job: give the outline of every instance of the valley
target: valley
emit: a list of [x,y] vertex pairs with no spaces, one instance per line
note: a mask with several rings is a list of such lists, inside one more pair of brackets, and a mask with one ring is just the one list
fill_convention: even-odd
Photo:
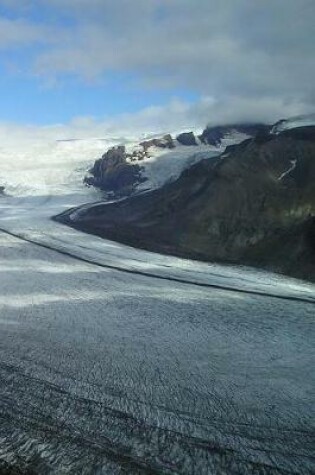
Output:
[[[145,251],[83,232],[55,221],[51,217],[79,206],[80,213],[104,206],[102,191],[83,185],[83,177],[95,152],[93,141],[89,160],[81,160],[88,147],[87,142],[58,145],[60,157],[67,151],[70,161],[53,160],[55,149],[51,146],[50,165],[45,172],[32,157],[35,151],[14,152],[15,159],[28,162],[28,176],[25,182],[9,158],[11,151],[2,152],[2,158],[7,160],[1,176],[7,190],[0,203],[0,473],[21,474],[170,473],[195,474],[219,473],[311,474],[315,468],[312,453],[314,438],[314,422],[311,417],[313,373],[312,344],[315,292],[313,284],[249,267],[208,263]],[[142,194],[131,200],[141,200]]]

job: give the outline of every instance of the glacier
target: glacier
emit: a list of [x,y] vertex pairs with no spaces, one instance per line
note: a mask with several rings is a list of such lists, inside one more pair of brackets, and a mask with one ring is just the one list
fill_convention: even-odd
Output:
[[312,453],[314,446],[313,348],[315,288],[313,284],[251,268],[197,262],[143,251],[79,232],[52,221],[50,217],[76,205],[98,203],[101,193],[82,184],[82,177],[95,158],[116,141],[110,138],[44,142],[38,140],[22,145],[4,144],[0,151],[0,184],[5,186],[7,194],[0,199],[0,469],[7,466],[39,473],[99,474],[180,473],[186,474],[313,473],[315,468]]

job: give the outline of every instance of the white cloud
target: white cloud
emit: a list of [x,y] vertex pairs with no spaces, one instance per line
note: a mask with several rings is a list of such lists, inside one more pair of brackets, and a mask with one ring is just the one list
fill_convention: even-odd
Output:
[[192,88],[204,94],[220,96],[227,94],[240,95],[279,95],[289,98],[309,98],[313,94],[314,86],[311,80],[315,73],[312,44],[314,38],[315,4],[313,0],[279,0],[269,3],[246,0],[223,0],[216,2],[205,0],[174,0],[157,2],[153,0],[110,0],[75,0],[50,0],[50,4],[74,15],[76,19],[76,26],[71,29],[67,39],[44,51],[37,59],[35,69],[42,74],[59,74],[69,72],[88,77],[97,76],[112,70],[135,71],[151,86],[171,85]]
[[40,26],[32,24],[22,19],[12,20],[0,17],[0,49],[6,49],[19,46],[27,46],[30,44],[37,42],[42,42],[45,35],[46,29]]
[[[42,46],[29,68],[46,81],[68,73],[90,79],[97,78],[117,70],[128,73],[136,73],[143,87],[170,87],[191,89],[203,96],[215,97],[220,103],[233,98],[235,106],[238,98],[241,109],[247,100],[250,113],[251,104],[259,103],[260,112],[267,103],[272,117],[282,103],[284,116],[288,110],[299,109],[315,103],[313,44],[314,38],[315,0],[279,0],[268,2],[245,0],[194,0],[58,0],[16,1],[0,0],[0,6],[5,4],[15,12],[16,20],[0,19],[0,48],[40,42]],[[50,8],[54,15],[35,24],[19,17],[33,18],[25,13],[41,7]]]
[[257,100],[256,98],[246,99],[232,97],[222,100],[218,100],[211,97],[205,97],[199,101],[193,104],[188,103],[175,99],[165,106],[148,107],[136,113],[120,115],[114,118],[101,120],[91,117],[78,117],[65,124],[57,124],[50,126],[39,126],[33,125],[23,126],[7,123],[0,123],[0,143],[6,147],[26,147],[31,143],[51,143],[57,140],[61,140],[77,138],[83,139],[96,138],[103,138],[113,143],[118,143],[126,139],[137,140],[148,134],[164,134],[170,132],[175,134],[181,131],[202,130],[207,124],[214,125],[240,123],[257,121],[272,123],[282,118],[313,112],[312,106],[307,107],[303,104],[298,102],[285,103],[273,98]]

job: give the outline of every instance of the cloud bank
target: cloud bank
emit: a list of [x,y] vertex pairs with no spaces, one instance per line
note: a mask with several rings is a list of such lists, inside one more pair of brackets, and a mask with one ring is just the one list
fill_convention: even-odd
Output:
[[[206,122],[229,122],[237,120],[273,120],[282,116],[303,113],[315,108],[315,65],[313,48],[315,16],[315,0],[276,0],[267,2],[247,0],[114,0],[0,0],[0,5],[4,12],[0,20],[0,47],[1,51],[24,50],[28,60],[26,72],[51,81],[70,75],[89,81],[99,80],[116,71],[135,75],[139,88],[186,88],[196,92],[203,99],[190,109],[187,105],[174,102],[167,107],[171,119],[175,109],[183,122],[202,119]],[[152,108],[142,112],[134,120],[141,121],[144,116],[159,116],[160,110]],[[186,117],[187,111],[193,115]]]
[[[261,99],[262,100],[244,99],[236,97],[225,100],[216,100],[210,97],[206,97],[192,104],[175,99],[165,106],[148,107],[136,113],[123,114],[110,119],[98,120],[92,117],[77,117],[68,123],[63,123],[47,126],[27,125],[23,126],[10,123],[0,123],[0,142],[2,147],[14,148],[18,147],[22,148],[39,143],[52,143],[59,140],[80,139],[104,139],[114,144],[124,143],[129,141],[138,141],[146,137],[171,133],[175,135],[183,131],[193,131],[200,133],[207,124],[212,125],[235,124],[241,122],[245,123],[256,122],[273,123],[280,118],[279,111],[283,112],[283,117],[293,117],[299,115],[302,104],[293,102],[285,104],[280,101]],[[313,112],[313,107],[310,105],[303,110],[309,113]]]

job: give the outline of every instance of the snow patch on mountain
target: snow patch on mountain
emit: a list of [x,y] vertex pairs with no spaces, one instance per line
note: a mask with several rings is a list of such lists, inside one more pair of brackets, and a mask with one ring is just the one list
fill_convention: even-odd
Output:
[[[114,197],[129,196],[130,194],[154,190],[168,183],[176,180],[184,170],[189,168],[200,160],[213,158],[221,154],[227,146],[237,144],[253,136],[228,126],[220,129],[220,133],[214,142],[208,140],[201,134],[194,131],[185,131],[177,135],[166,134],[158,136],[154,134],[143,137],[142,141],[135,143],[130,142],[122,146],[111,148],[98,159],[90,170],[90,176],[86,176],[85,180],[86,184],[101,188],[106,194],[108,200]],[[133,166],[133,169],[128,169],[128,165]]]
[[278,134],[286,130],[287,130],[300,127],[310,126],[314,126],[315,124],[315,113],[311,114],[293,117],[288,119],[284,119],[279,121],[272,127],[271,132],[273,134]]
[[221,143],[215,146],[213,145],[203,144],[198,135],[195,135],[197,145],[193,146],[188,146],[182,145],[176,140],[174,140],[175,149],[162,149],[155,147],[150,148],[150,156],[141,161],[141,166],[143,167],[142,176],[147,180],[137,186],[137,191],[152,190],[160,187],[169,182],[176,180],[184,170],[189,168],[201,160],[214,158],[224,152],[225,148],[230,145],[238,144],[251,137],[248,135],[232,129],[221,139]]
[[250,138],[251,136],[247,134],[236,131],[238,130],[232,130],[224,136],[221,140],[221,144],[220,148],[222,149],[223,148],[224,149],[228,146],[232,145],[236,145]]
[[291,165],[288,170],[287,170],[281,174],[278,178],[279,182],[280,181],[285,177],[290,174],[290,172],[294,170],[296,167],[297,161],[296,159],[291,161]]
[[205,145],[199,145],[192,148],[182,145],[178,145],[174,150],[162,150],[155,147],[151,152],[151,156],[145,159],[140,163],[143,168],[142,175],[147,180],[137,185],[137,191],[153,190],[162,186],[166,183],[176,180],[184,170],[190,167],[202,159],[208,159],[219,155],[221,150],[220,148],[212,147]]

